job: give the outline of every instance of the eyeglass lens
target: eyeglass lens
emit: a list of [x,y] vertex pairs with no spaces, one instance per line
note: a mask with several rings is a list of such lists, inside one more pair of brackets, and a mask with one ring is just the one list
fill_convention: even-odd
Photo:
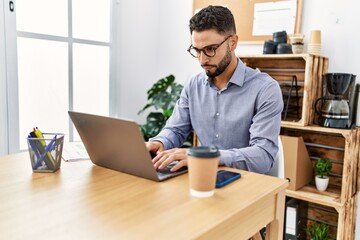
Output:
[[198,58],[198,56],[199,58],[202,51],[206,56],[211,57],[215,56],[216,52],[214,51],[217,50],[213,47],[206,47],[202,49],[190,48],[189,51],[191,55]]
[[209,46],[202,48],[204,49],[199,49],[195,48],[192,46],[189,47],[188,52],[194,57],[199,58],[202,51],[207,57],[214,57],[216,54],[216,49],[220,47],[225,41],[231,37],[231,35],[227,37],[226,37],[222,42],[217,45]]

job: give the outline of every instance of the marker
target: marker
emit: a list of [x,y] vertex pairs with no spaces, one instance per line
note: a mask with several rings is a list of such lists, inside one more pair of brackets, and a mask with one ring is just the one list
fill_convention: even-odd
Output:
[[35,129],[34,127],[34,132],[38,139],[39,138],[43,138],[43,135],[41,131],[36,127]]

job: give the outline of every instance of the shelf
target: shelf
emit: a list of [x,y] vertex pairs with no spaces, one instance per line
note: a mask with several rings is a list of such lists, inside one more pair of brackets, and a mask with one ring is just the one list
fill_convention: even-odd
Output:
[[284,121],[281,122],[281,127],[291,129],[296,129],[304,131],[309,131],[325,133],[333,134],[337,134],[342,135],[345,137],[352,133],[354,131],[356,131],[356,129],[344,129],[330,128],[322,127],[318,125],[314,125],[302,126],[289,124],[288,122]]
[[[360,189],[360,178],[358,177],[360,169],[360,128],[352,129],[343,129],[327,128],[316,125],[318,122],[318,116],[313,108],[316,101],[322,94],[322,78],[323,74],[327,73],[328,67],[329,59],[320,55],[308,54],[274,54],[252,55],[238,55],[242,62],[249,67],[260,70],[270,75],[282,86],[288,84],[289,80],[289,76],[296,76],[298,83],[298,88],[299,99],[291,98],[289,106],[298,106],[296,101],[300,102],[300,117],[296,116],[292,116],[281,122],[281,134],[294,137],[302,137],[311,160],[315,160],[319,158],[325,158],[329,159],[334,163],[330,177],[330,185],[325,192],[319,192],[314,185],[313,181],[302,187],[296,190],[286,190],[286,196],[304,201],[310,203],[307,212],[308,216],[307,220],[308,224],[316,220],[329,223],[334,233],[332,237],[339,239],[354,239],[354,233],[356,218],[358,192]],[[334,213],[338,212],[334,218]]]
[[289,59],[296,58],[301,58],[305,59],[309,56],[315,54],[310,54],[305,53],[301,54],[269,54],[245,55],[239,55],[240,58],[255,58],[272,59],[280,59],[285,58]]
[[[330,223],[333,227],[334,235],[338,239],[353,239],[357,207],[356,202],[360,181],[358,177],[360,164],[359,160],[360,152],[360,128],[350,129],[345,129],[327,128],[316,125],[302,126],[295,126],[282,122],[281,127],[281,131],[283,135],[292,136],[298,136],[303,138],[311,159],[316,159],[322,157],[329,159],[333,162],[333,167],[330,176],[330,185],[325,192],[319,192],[312,182],[307,185],[296,190],[286,190],[286,196],[307,202],[317,204],[325,207],[321,208],[309,204],[308,215],[308,221],[313,221],[317,219]],[[334,215],[326,207],[334,209],[338,213],[335,220]]]
[[340,192],[340,202],[344,203],[350,199],[358,190],[358,184],[357,186],[358,176],[359,149],[360,135],[360,128],[350,129],[343,129],[327,128],[314,125],[308,126],[295,126],[282,123],[281,126],[281,131],[283,135],[294,136],[299,136],[303,138],[311,159],[316,159],[321,157],[329,159],[333,162],[332,174],[330,177],[330,184],[338,188],[338,192]]
[[328,189],[328,190],[322,193],[318,191],[317,190],[314,186],[307,185],[295,191],[290,190],[286,190],[286,196],[306,201],[315,203],[326,206],[333,207],[338,210],[340,208],[344,206],[344,203],[341,203],[340,198],[340,193],[330,192],[332,191]]
[[324,56],[317,54],[306,53],[303,53],[299,54],[243,54],[237,55],[241,58],[252,58],[275,59],[280,59],[285,58],[289,59],[296,58],[303,58],[305,59],[310,56],[320,56],[324,57]]
[[265,54],[261,55],[239,55],[239,57],[244,64],[249,67],[254,69],[258,69],[268,74],[279,83],[280,86],[289,81],[289,77],[296,77],[297,81],[299,98],[295,99],[291,99],[291,105],[299,106],[300,117],[295,117],[287,118],[285,122],[290,125],[299,126],[306,126],[317,122],[314,109],[313,107],[316,101],[321,96],[322,84],[322,75],[327,72],[328,66],[328,58],[319,55],[309,54]]

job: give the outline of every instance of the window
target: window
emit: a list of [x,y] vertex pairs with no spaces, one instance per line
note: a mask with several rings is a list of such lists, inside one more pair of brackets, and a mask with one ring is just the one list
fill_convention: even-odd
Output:
[[[110,52],[114,45],[111,41],[111,0],[94,0],[90,1],[82,0],[17,0],[14,12],[16,16],[14,22],[6,21],[7,26],[16,23],[16,33],[12,34],[8,29],[5,35],[14,36],[16,45],[11,46],[7,45],[6,48],[12,47],[16,49],[15,60],[6,60],[17,64],[17,68],[13,69],[17,74],[18,83],[7,87],[16,94],[9,97],[9,101],[17,107],[17,111],[9,112],[9,119],[18,119],[18,121],[9,121],[9,127],[17,132],[18,139],[9,140],[10,145],[18,145],[17,149],[27,149],[26,136],[36,125],[44,132],[55,132],[66,133],[66,140],[79,140],[78,136],[74,130],[68,116],[67,111],[72,110],[104,115],[108,115],[110,111],[110,87],[111,65]],[[9,152],[16,152],[15,148]]]

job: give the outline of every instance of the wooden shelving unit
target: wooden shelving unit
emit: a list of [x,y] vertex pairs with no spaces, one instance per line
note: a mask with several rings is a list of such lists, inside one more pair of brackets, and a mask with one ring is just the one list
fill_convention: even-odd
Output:
[[330,159],[333,163],[333,169],[330,178],[330,187],[324,192],[318,192],[313,181],[307,185],[295,191],[290,190],[286,190],[286,196],[298,199],[311,203],[317,204],[331,208],[337,212],[336,221],[334,221],[334,217],[328,217],[328,209],[322,210],[321,215],[318,210],[315,215],[314,211],[308,211],[308,219],[323,221],[329,224],[333,234],[336,239],[354,239],[355,230],[358,190],[359,161],[360,129],[345,130],[325,128],[316,126],[295,126],[282,124],[281,135],[298,136],[303,137],[311,159],[316,159],[322,157]]
[[[299,97],[291,99],[290,106],[299,106],[300,116],[295,116],[293,115],[288,117],[282,121],[283,123],[298,126],[305,126],[313,123],[314,118],[314,114],[312,110],[316,100],[321,94],[321,79],[323,74],[327,72],[328,64],[328,58],[322,56],[310,54],[266,54],[264,55],[239,55],[240,59],[248,66],[252,68],[257,68],[263,72],[266,72],[279,82],[280,87],[283,89],[284,98],[289,92],[285,89],[289,89],[290,79],[294,77],[297,79],[297,88],[299,93]],[[292,97],[294,97],[292,92]]]
[[328,188],[325,192],[318,192],[315,186],[314,180],[307,185],[295,191],[291,190],[286,191],[287,197],[298,199],[307,203],[307,223],[318,221],[326,223],[330,226],[330,233],[334,239],[355,239],[355,232],[356,214],[358,193],[360,184],[359,174],[360,164],[360,129],[338,129],[321,127],[317,125],[317,117],[314,110],[314,104],[317,98],[321,96],[322,80],[322,74],[327,73],[328,63],[328,59],[322,56],[309,54],[272,54],[270,55],[243,55],[239,57],[247,66],[260,69],[261,71],[266,72],[279,82],[280,86],[288,84],[287,78],[282,75],[292,76],[296,76],[300,93],[300,118],[294,117],[282,121],[281,128],[281,134],[291,136],[303,137],[307,149],[312,160],[322,157],[330,159],[333,163],[333,168],[330,177],[330,184]]

